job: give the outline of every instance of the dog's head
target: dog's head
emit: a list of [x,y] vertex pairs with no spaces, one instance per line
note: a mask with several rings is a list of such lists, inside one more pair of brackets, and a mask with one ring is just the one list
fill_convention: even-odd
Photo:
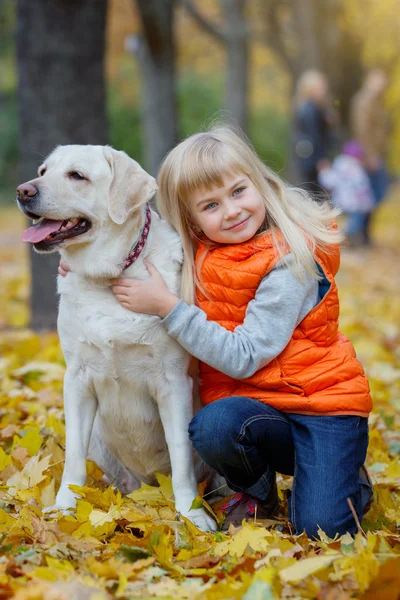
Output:
[[96,237],[97,231],[110,221],[115,225],[123,225],[131,214],[136,211],[154,195],[157,187],[154,178],[144,171],[139,164],[123,152],[117,151],[108,146],[76,145],[67,145],[56,148],[38,169],[38,177],[17,187],[17,203],[20,208],[35,224],[24,232],[22,240],[33,243],[36,251],[44,253],[55,251],[73,244],[89,243]]

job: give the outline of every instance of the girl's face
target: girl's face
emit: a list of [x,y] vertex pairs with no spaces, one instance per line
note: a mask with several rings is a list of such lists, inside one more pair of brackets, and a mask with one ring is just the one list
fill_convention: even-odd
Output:
[[222,244],[235,244],[247,241],[255,235],[264,222],[266,215],[266,208],[261,195],[249,178],[244,175],[226,174],[223,178],[223,185],[219,187],[215,186],[211,190],[201,188],[194,193],[190,200],[190,210],[192,218],[196,225],[210,241]]

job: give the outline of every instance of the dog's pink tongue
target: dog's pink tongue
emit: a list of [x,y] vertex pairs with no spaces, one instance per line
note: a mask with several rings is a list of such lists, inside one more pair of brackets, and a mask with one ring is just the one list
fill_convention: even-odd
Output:
[[52,220],[48,219],[45,219],[38,224],[38,225],[30,227],[23,232],[22,237],[22,241],[27,242],[36,243],[44,239],[53,232],[57,231],[61,228],[63,221]]

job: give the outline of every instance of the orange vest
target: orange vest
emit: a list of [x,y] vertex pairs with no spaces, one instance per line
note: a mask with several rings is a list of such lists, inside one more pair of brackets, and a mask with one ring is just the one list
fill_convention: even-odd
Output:
[[[367,378],[351,344],[338,330],[339,303],[337,287],[334,278],[339,268],[340,258],[339,247],[333,246],[329,253],[316,252],[315,258],[330,285],[323,298],[306,316],[294,331],[291,339],[281,354],[250,377],[240,380],[233,379],[204,363],[200,364],[201,385],[200,392],[203,403],[208,404],[223,397],[242,396],[257,399],[285,412],[321,415],[351,415],[368,416],[372,406]],[[198,248],[196,261],[201,275],[201,284],[208,297],[197,289],[198,305],[207,315],[208,320],[215,321],[230,331],[243,323],[248,303],[254,298],[261,280],[273,269],[279,258],[273,247],[271,234],[267,232],[244,243],[209,249],[203,261],[205,247],[202,242]]]

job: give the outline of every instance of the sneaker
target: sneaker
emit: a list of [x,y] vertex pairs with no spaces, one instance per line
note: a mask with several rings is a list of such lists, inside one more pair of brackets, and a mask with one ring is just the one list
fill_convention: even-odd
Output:
[[372,504],[373,498],[373,484],[366,468],[365,465],[362,465],[359,472],[359,477],[361,481],[361,486],[362,486],[361,490],[363,510],[363,514],[366,514],[370,509]]
[[279,505],[279,501],[276,483],[275,483],[266,501],[262,502],[259,500],[242,492],[238,493],[234,496],[221,507],[221,512],[226,515],[222,526],[222,530],[227,530],[231,523],[235,526],[241,526],[243,519],[247,521],[250,519],[256,520],[271,519],[276,515]]

